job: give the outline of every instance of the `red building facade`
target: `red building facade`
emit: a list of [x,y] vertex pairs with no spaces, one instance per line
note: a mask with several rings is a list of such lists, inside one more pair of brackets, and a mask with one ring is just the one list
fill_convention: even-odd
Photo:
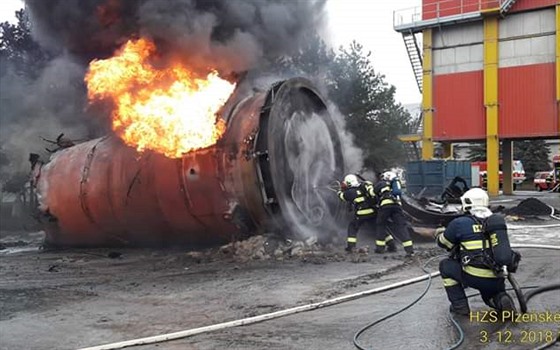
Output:
[[517,139],[541,138],[546,139],[560,138],[560,0],[423,0],[421,16],[415,15],[408,22],[395,14],[395,29],[406,35],[421,32],[423,41],[422,61],[423,114],[422,155],[425,160],[433,157],[433,142],[441,142],[449,146],[453,142],[486,141],[489,183],[489,193],[498,194],[498,175],[499,147],[501,143],[507,158],[511,150],[511,141]]

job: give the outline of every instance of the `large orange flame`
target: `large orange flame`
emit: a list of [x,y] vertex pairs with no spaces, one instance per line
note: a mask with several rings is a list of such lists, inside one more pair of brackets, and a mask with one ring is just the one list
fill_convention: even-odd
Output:
[[209,73],[205,79],[197,77],[179,63],[172,63],[163,68],[155,68],[149,61],[150,57],[156,53],[154,42],[144,39],[128,41],[113,57],[103,60],[95,60],[90,63],[85,79],[88,90],[89,101],[108,99],[113,101],[116,107],[112,114],[112,129],[122,138],[124,142],[140,151],[150,149],[172,158],[178,158],[184,153],[214,145],[225,131],[225,125],[222,119],[217,119],[216,114],[233,92],[236,85],[220,78],[216,72]]

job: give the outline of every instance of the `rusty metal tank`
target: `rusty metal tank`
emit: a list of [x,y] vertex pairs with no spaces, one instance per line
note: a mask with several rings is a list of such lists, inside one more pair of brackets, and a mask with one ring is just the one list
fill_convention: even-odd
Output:
[[274,84],[268,91],[255,92],[237,102],[222,116],[227,124],[227,132],[217,144],[209,148],[188,153],[179,159],[171,159],[153,152],[139,153],[112,136],[91,140],[57,152],[43,168],[38,183],[38,192],[41,209],[50,222],[45,226],[48,244],[69,246],[150,245],[200,245],[215,244],[255,234],[274,231],[287,237],[322,237],[335,231],[343,209],[334,193],[326,188],[327,184],[343,176],[344,164],[338,132],[323,100],[308,80],[296,78]]

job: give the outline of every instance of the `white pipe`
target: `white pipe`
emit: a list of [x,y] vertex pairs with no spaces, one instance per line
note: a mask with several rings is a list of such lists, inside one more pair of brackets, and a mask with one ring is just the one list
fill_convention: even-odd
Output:
[[525,229],[547,228],[549,228],[560,227],[560,224],[548,224],[546,225],[507,225],[508,230]]
[[549,205],[548,206],[550,207],[551,211],[550,217],[554,218],[552,219],[560,220],[560,217],[555,215],[555,208]]
[[511,244],[511,247],[514,248],[532,248],[543,249],[560,250],[560,246],[550,245],[530,244],[521,243],[519,244]]
[[[104,350],[121,349],[126,347],[158,343],[192,336],[208,332],[256,323],[297,313],[308,311],[341,303],[356,299],[362,297],[382,292],[412,284],[438,276],[440,272],[434,272],[385,286],[353,294],[330,299],[322,302],[304,305],[261,315],[212,325],[170,333],[113,343],[78,349],[81,350]],[[548,245],[518,244],[512,244],[512,248],[532,248],[560,250],[560,246]]]
[[430,274],[432,278],[438,276],[440,272],[434,272],[420,276],[370,290],[331,299],[322,302],[304,305],[257,316],[192,329],[171,333],[125,341],[78,349],[81,350],[101,350],[120,349],[131,346],[150,344],[188,337],[208,332],[256,323],[293,314],[299,313],[337,304],[355,299],[361,297],[386,291],[422,281],[428,279]]

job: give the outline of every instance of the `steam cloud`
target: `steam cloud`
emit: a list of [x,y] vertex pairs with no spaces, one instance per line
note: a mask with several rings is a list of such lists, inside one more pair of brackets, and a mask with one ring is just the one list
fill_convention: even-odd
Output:
[[105,59],[128,40],[140,37],[150,38],[157,44],[162,62],[168,59],[181,59],[192,69],[204,74],[210,69],[217,69],[222,75],[233,76],[248,70],[258,69],[277,57],[289,54],[296,50],[309,32],[316,32],[324,24],[326,0],[139,0],[135,1],[115,0],[25,0],[26,8],[30,16],[33,38],[56,57],[34,80],[23,79],[3,62],[0,90],[2,97],[0,112],[1,123],[0,144],[12,160],[11,171],[24,171],[29,167],[26,161],[28,152],[37,152],[45,147],[39,136],[53,138],[63,132],[72,139],[90,138],[99,136],[107,131],[107,121],[102,118],[107,112],[87,108],[86,94],[83,79],[88,63],[93,59]]

